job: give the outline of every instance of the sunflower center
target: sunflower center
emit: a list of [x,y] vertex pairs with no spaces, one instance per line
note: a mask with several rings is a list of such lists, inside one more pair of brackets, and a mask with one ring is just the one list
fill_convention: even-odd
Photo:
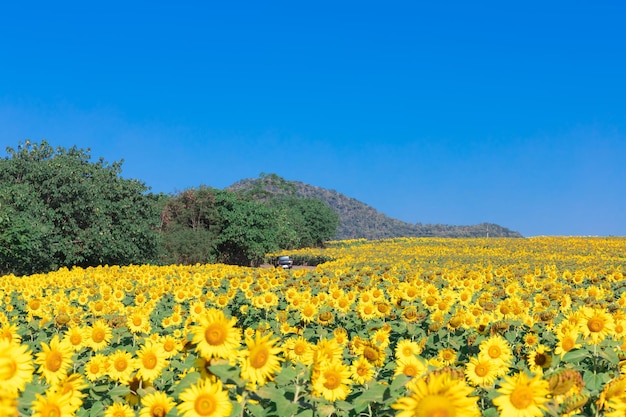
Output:
[[299,356],[303,355],[306,351],[306,347],[304,344],[300,343],[294,346],[294,353]]
[[517,409],[521,410],[526,409],[533,403],[533,394],[532,390],[527,387],[523,386],[519,386],[512,391],[510,395],[510,401],[513,406]]
[[105,333],[103,329],[97,328],[93,330],[92,335],[92,340],[96,343],[101,343],[105,338]]
[[403,374],[410,377],[415,377],[418,373],[418,369],[413,365],[406,365],[403,369]]
[[119,358],[114,361],[114,366],[117,371],[121,372],[125,370],[127,368],[128,364],[127,360],[124,358]]
[[594,332],[600,332],[604,329],[604,324],[602,320],[594,317],[588,320],[587,325],[589,331]]
[[568,337],[569,338],[565,338],[562,343],[562,349],[565,351],[569,351],[573,349],[574,345],[575,344],[573,339]]
[[194,403],[194,409],[198,415],[203,416],[208,416],[212,415],[215,411],[217,407],[215,399],[212,395],[206,394],[200,394],[196,399]]
[[205,338],[208,344],[215,346],[220,345],[224,343],[226,339],[226,333],[222,324],[215,323],[208,326],[205,331]]
[[81,344],[82,342],[82,336],[79,334],[78,334],[75,333],[71,335],[69,339],[71,344],[75,346],[77,346]]
[[426,395],[419,403],[415,412],[415,417],[452,417],[456,415],[456,410],[450,404],[449,399],[442,395],[433,394],[435,395]]
[[160,405],[156,405],[151,408],[151,414],[149,415],[156,417],[163,417],[167,414],[166,410],[163,406],[159,404]]
[[475,368],[474,371],[477,376],[481,377],[485,377],[489,372],[489,366],[483,363],[478,363]]
[[2,358],[0,361],[0,380],[8,380],[12,378],[16,373],[17,369],[17,365],[14,359],[6,358]]
[[379,358],[379,352],[375,349],[369,346],[366,346],[363,351],[363,355],[368,361],[373,362],[377,361]]
[[48,355],[46,359],[46,368],[51,371],[55,372],[59,370],[62,364],[62,355],[60,352],[56,351],[51,351]]
[[61,416],[61,412],[60,408],[57,404],[53,404],[49,403],[45,405],[41,411],[41,416],[44,417],[59,417]]
[[330,390],[333,390],[339,387],[341,383],[341,380],[340,375],[333,371],[327,371],[324,375],[325,381],[323,385],[324,385],[324,387]]
[[157,361],[156,355],[152,353],[147,353],[147,354],[143,356],[142,361],[143,364],[146,369],[153,369],[156,367]]
[[488,351],[488,355],[492,358],[494,359],[500,357],[502,353],[500,347],[493,345],[489,347]]
[[548,360],[547,356],[545,354],[539,353],[535,356],[535,357],[534,361],[536,365],[542,366],[546,364]]
[[267,348],[262,346],[253,350],[250,357],[250,365],[254,368],[258,369],[263,367],[267,363],[269,356],[269,352]]
[[133,316],[132,322],[134,326],[140,326],[142,323],[142,318],[140,317],[135,316],[134,318]]

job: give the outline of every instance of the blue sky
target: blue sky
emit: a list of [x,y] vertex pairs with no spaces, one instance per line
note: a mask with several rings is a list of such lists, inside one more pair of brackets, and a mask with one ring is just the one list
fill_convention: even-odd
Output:
[[93,159],[124,160],[123,176],[143,180],[153,191],[171,193],[202,184],[220,188],[264,172],[334,190],[364,202],[392,217],[411,222],[463,225],[493,222],[528,235],[626,235],[626,4],[617,1],[485,2],[344,1],[290,2],[119,2],[106,2],[9,2],[0,13],[0,147],[16,146],[21,142],[46,140],[54,146],[90,148]]

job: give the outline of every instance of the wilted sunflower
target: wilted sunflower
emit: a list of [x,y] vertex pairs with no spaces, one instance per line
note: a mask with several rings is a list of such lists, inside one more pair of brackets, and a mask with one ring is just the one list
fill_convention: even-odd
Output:
[[18,391],[24,391],[26,384],[32,380],[34,369],[32,362],[32,355],[27,345],[23,345],[18,343],[13,343],[6,339],[0,339],[0,385],[4,392],[8,392],[17,394]]
[[254,338],[246,338],[247,349],[241,353],[242,357],[241,377],[254,385],[262,385],[273,378],[276,373],[280,371],[280,361],[283,359],[278,356],[281,352],[281,348],[274,346],[279,339],[272,339],[273,334],[271,332],[263,335],[258,330]]
[[537,375],[531,378],[525,373],[521,372],[511,376],[505,376],[501,387],[496,390],[500,395],[493,400],[494,405],[496,405],[502,416],[510,417],[541,417],[546,409],[545,404],[549,390],[549,386],[548,381],[541,379],[541,375]]
[[395,417],[416,417],[456,416],[477,417],[481,415],[477,403],[478,398],[471,396],[473,389],[466,384],[464,380],[456,378],[449,372],[440,373],[432,373],[412,381],[410,395],[399,399],[391,407],[399,412]]
[[192,385],[183,391],[179,396],[180,403],[177,408],[182,413],[182,417],[226,417],[230,415],[232,411],[232,404],[229,399],[228,395],[228,391],[223,390],[221,381],[210,382],[209,380],[201,379],[196,384]]
[[221,310],[213,309],[208,309],[205,313],[197,318],[199,324],[191,327],[191,332],[193,335],[192,343],[196,344],[196,350],[204,357],[208,359],[213,358],[227,358],[234,357],[241,343],[241,330],[235,326],[237,320],[235,317],[228,319]]
[[175,401],[164,392],[160,391],[154,391],[141,398],[141,403],[142,407],[139,413],[139,417],[164,417],[176,405]]
[[314,395],[322,397],[329,401],[344,400],[350,392],[350,386],[352,382],[350,378],[351,374],[350,369],[345,365],[338,361],[330,361],[318,365],[312,376],[312,382]]

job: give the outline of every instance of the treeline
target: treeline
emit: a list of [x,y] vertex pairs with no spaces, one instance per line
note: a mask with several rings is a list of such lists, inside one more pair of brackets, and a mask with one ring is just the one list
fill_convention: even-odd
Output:
[[[413,224],[389,217],[366,204],[336,191],[314,186],[297,181],[288,181],[289,186],[298,196],[317,199],[323,201],[339,215],[339,224],[335,238],[339,240],[354,239],[365,239],[372,240],[401,237],[523,237],[520,233],[492,223],[483,223],[475,225],[465,226],[438,224]],[[232,185],[230,189],[239,191],[258,187],[263,181],[259,179],[244,179]],[[276,187],[266,187],[267,191],[275,193],[282,193],[281,189]]]
[[[45,141],[33,143],[27,141],[16,148],[7,147],[7,156],[0,160],[0,275],[11,273],[20,275],[51,271],[61,267],[140,264],[188,264],[218,262],[242,265],[259,265],[266,253],[279,250],[322,245],[337,234],[338,215],[320,199],[297,197],[283,179],[274,175],[262,175],[259,187],[237,192],[202,186],[172,195],[150,193],[146,185],[139,180],[121,178],[122,162],[108,163],[101,158],[94,163],[87,149],[53,147]],[[272,194],[264,192],[262,184],[284,188],[284,193]]]

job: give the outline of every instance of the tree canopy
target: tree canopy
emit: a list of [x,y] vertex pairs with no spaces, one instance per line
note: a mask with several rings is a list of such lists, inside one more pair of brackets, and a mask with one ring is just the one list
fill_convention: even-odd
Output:
[[120,177],[122,161],[109,164],[102,159],[92,162],[88,151],[74,147],[67,149],[60,147],[55,149],[46,142],[32,143],[27,141],[16,148],[7,147],[7,157],[0,159],[0,272],[22,274],[53,270],[60,267],[140,263],[155,259],[158,252],[158,210],[154,196],[147,195],[148,188],[140,181]]

